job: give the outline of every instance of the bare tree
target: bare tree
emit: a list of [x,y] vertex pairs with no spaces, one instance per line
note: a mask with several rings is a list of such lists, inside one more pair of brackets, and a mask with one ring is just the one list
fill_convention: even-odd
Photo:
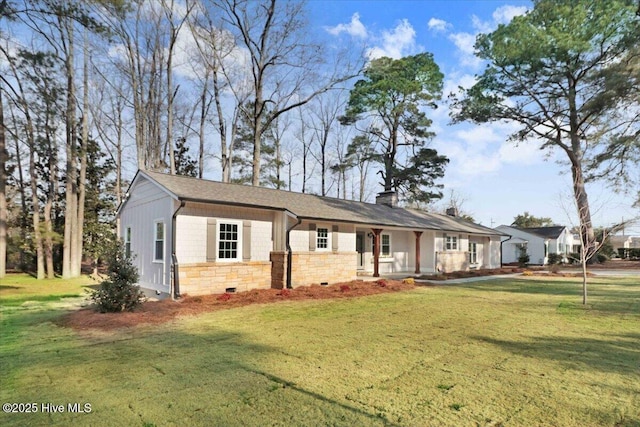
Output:
[[335,127],[339,124],[338,117],[344,108],[346,101],[345,95],[341,92],[332,92],[316,97],[310,110],[310,116],[311,120],[310,125],[318,146],[318,152],[311,151],[311,154],[319,163],[321,171],[321,195],[325,196],[328,192],[326,181],[326,174],[329,168],[329,164],[332,160],[328,158],[328,152],[332,139],[332,134],[337,133]]
[[251,121],[253,137],[253,160],[252,183],[255,187],[260,184],[261,146],[264,133],[276,118],[286,112],[306,104],[319,95],[354,76],[349,67],[343,68],[341,64],[336,64],[335,70],[327,75],[319,75],[327,58],[321,46],[309,39],[305,15],[305,2],[278,2],[274,0],[259,2],[248,0],[221,0],[225,21],[229,26],[230,31],[236,33],[243,47],[248,52],[252,90],[251,111],[246,112]]

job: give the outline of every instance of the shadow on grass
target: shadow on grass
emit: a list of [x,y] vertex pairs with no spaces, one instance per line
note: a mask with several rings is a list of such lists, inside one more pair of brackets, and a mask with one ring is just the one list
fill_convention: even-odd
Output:
[[[157,333],[146,331],[134,338],[139,332],[128,329],[114,332],[105,339],[103,335],[81,338],[75,334],[69,335],[70,330],[53,326],[44,328],[41,322],[54,318],[52,312],[12,313],[13,332],[10,345],[0,346],[0,359],[7,381],[21,385],[26,371],[37,383],[40,376],[46,375],[37,390],[14,389],[15,396],[31,395],[41,400],[55,396],[59,399],[73,401],[78,399],[71,390],[78,390],[77,384],[86,383],[83,398],[103,404],[94,404],[95,414],[119,414],[113,419],[108,415],[96,422],[106,425],[122,423],[123,417],[132,424],[142,420],[149,425],[184,424],[187,419],[191,425],[259,425],[271,423],[288,425],[309,425],[323,418],[329,424],[358,425],[394,425],[383,415],[353,406],[332,396],[316,392],[283,377],[281,371],[265,368],[275,360],[283,359],[281,350],[253,342],[242,334],[222,330],[212,325],[203,326],[194,332],[163,329]],[[291,372],[292,378],[305,378],[299,370]],[[173,402],[173,408],[167,409],[166,402]],[[157,400],[158,392],[164,396]]]
[[614,373],[622,375],[638,375],[638,366],[640,366],[640,333],[628,333],[630,334],[614,335],[607,339],[601,339],[566,337],[534,337],[527,341],[511,341],[482,336],[474,336],[470,338],[497,346],[520,356],[552,360],[561,363],[565,368],[586,371],[596,370],[606,373]]

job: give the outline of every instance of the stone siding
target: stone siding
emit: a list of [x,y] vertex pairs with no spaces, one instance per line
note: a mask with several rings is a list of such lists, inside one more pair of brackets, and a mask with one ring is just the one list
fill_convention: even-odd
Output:
[[275,289],[282,289],[286,288],[286,279],[287,253],[282,251],[276,252],[271,252],[271,260],[272,264],[271,275],[271,287]]
[[267,289],[271,287],[272,270],[270,261],[252,261],[250,262],[232,263],[222,262],[187,264],[179,265],[179,285],[181,294],[200,295],[224,293],[226,288],[235,288],[239,292],[254,289]]
[[292,286],[294,287],[320,283],[334,283],[353,280],[357,275],[357,252],[331,252],[317,251],[315,252],[294,252],[292,256]]
[[468,270],[469,268],[468,256],[469,253],[465,251],[447,251],[443,252],[436,252],[436,270],[445,273],[456,271]]

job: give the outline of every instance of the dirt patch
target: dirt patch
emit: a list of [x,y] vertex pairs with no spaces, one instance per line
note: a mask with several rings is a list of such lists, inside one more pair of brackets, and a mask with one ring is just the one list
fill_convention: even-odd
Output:
[[140,308],[133,312],[115,313],[101,313],[92,308],[83,309],[68,313],[60,318],[58,322],[61,326],[69,327],[78,330],[96,329],[107,330],[122,328],[130,328],[140,324],[151,323],[161,323],[169,321],[179,316],[197,315],[202,313],[254,304],[260,304],[295,300],[350,298],[354,297],[408,290],[414,288],[415,284],[399,281],[382,279],[377,281],[367,282],[360,280],[335,284],[328,286],[314,285],[283,290],[273,289],[200,296],[185,296],[179,300],[150,301],[143,304]]

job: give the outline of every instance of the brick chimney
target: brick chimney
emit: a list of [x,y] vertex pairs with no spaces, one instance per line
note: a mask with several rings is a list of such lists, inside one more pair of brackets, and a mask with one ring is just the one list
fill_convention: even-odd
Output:
[[376,197],[376,204],[380,204],[385,205],[391,207],[397,207],[398,203],[398,199],[397,194],[393,191],[385,191],[380,193]]
[[446,209],[446,213],[448,216],[457,217],[458,215],[458,210],[454,207],[450,207]]

